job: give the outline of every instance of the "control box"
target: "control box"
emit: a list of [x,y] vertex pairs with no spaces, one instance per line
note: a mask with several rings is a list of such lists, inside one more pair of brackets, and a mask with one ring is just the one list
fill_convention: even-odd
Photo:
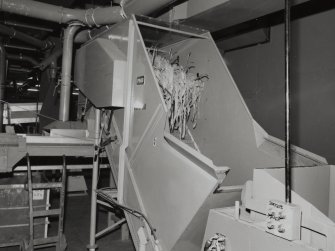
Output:
[[276,200],[270,200],[267,205],[266,210],[266,232],[270,233],[288,240],[300,240],[301,216],[301,210],[299,206],[291,204]]

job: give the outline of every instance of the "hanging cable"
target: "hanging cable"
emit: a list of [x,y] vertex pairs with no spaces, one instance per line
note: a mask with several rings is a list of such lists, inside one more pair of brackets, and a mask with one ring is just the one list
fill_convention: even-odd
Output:
[[151,233],[149,233],[153,236],[154,240],[157,240],[156,231],[155,227],[154,229],[153,227],[146,216],[142,213],[136,210],[120,204],[115,200],[109,196],[106,192],[106,191],[114,190],[111,188],[106,187],[108,188],[103,188],[96,190],[97,195],[113,206],[118,208],[144,221],[145,221],[149,228]]

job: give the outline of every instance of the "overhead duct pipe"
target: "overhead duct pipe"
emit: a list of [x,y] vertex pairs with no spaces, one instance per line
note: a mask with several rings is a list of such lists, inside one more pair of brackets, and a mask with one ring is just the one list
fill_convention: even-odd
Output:
[[154,0],[156,1],[148,0],[122,0],[120,4],[124,6],[124,9],[125,13],[130,14],[145,15],[149,15],[153,13],[155,11],[159,9],[168,5],[172,7],[172,4],[177,1],[175,0]]
[[87,30],[83,30],[79,32],[78,33],[75,37],[74,39],[74,43],[84,43],[92,38],[92,30],[90,29],[85,29]]
[[74,21],[79,21],[84,24],[88,26],[96,26],[114,23],[121,21],[123,18],[123,12],[122,8],[118,6],[114,6],[101,8],[93,8],[84,10],[80,9],[71,9],[44,3],[30,0],[0,0],[0,9],[3,11],[29,17],[37,18],[41,19],[55,22],[60,23],[68,23]]
[[82,30],[79,32],[77,34],[74,39],[74,42],[77,43],[84,43],[91,39],[98,34],[99,34],[110,28],[110,26],[106,25],[105,26],[98,28],[92,29],[88,29]]
[[77,25],[69,25],[66,29],[64,35],[63,49],[62,66],[61,92],[60,96],[60,100],[59,119],[62,121],[69,121],[69,112],[71,92],[71,78],[72,64],[73,44],[74,36],[81,26]]
[[32,72],[32,70],[30,69],[25,68],[21,67],[11,66],[7,69],[11,72],[22,73],[27,74]]
[[33,30],[36,30],[48,32],[53,32],[53,29],[48,28],[34,25],[21,23],[19,22],[5,20],[4,23],[5,24],[11,26],[19,27]]
[[57,61],[58,58],[62,55],[63,51],[63,49],[58,49],[60,50],[57,50],[51,53],[51,55],[47,56],[43,61],[39,63],[39,69],[43,71],[44,70],[53,62]]
[[23,46],[21,45],[11,44],[5,43],[4,46],[6,48],[14,49],[19,50],[24,50],[28,51],[37,52],[37,49],[32,47]]
[[16,55],[12,54],[8,54],[7,52],[6,57],[8,59],[18,61],[24,62],[28,62],[29,63],[33,66],[38,66],[39,64],[39,62],[33,58],[22,54]]
[[9,27],[5,25],[0,24],[0,34],[6,35],[10,37],[10,38],[14,38],[20,40],[33,46],[39,48],[43,50],[47,49],[53,46],[53,44],[52,42],[47,40],[43,41],[19,31],[18,31],[13,28]]
[[6,68],[5,52],[5,49],[1,41],[0,46],[0,131],[2,134],[3,130],[3,120],[4,104],[3,99],[4,101],[5,82]]

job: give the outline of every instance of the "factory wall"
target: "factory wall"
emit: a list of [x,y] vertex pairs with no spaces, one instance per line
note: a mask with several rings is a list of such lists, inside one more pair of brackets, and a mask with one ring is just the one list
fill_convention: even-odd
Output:
[[[335,9],[323,13],[307,17],[293,22],[292,27],[292,137],[293,143],[310,151],[326,157],[329,163],[335,164],[335,31],[333,25],[335,21]],[[233,76],[249,108],[255,119],[267,132],[276,137],[283,139],[284,133],[284,25],[279,25],[271,28],[271,41],[265,44],[225,53],[224,57]]]

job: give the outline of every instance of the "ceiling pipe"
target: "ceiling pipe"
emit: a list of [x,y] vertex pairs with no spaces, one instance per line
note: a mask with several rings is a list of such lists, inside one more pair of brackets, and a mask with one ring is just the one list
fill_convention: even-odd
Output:
[[33,46],[39,48],[43,50],[47,49],[53,46],[53,44],[51,41],[47,40],[40,40],[36,38],[19,31],[18,31],[11,27],[9,27],[5,25],[0,24],[0,34],[6,35],[8,36],[12,39],[13,38],[20,40]]
[[150,0],[122,0],[120,4],[124,6],[124,9],[125,13],[130,14],[145,15],[149,15],[153,13],[158,9],[162,8],[162,6],[165,7],[176,1],[177,0],[154,0],[156,1]]
[[5,20],[4,23],[6,25],[17,27],[25,28],[27,29],[43,31],[48,32],[53,32],[53,29],[39,26],[36,25],[26,24],[18,22]]
[[83,30],[79,32],[78,33],[75,37],[74,39],[74,43],[84,43],[92,38],[91,32],[93,31],[90,29],[85,29],[87,30]]
[[6,63],[5,56],[6,54],[5,49],[1,41],[0,46],[0,131],[2,134],[3,130],[3,118],[4,104],[3,99],[4,101],[5,82],[6,68]]
[[77,43],[84,43],[90,40],[98,34],[100,34],[105,31],[109,29],[111,27],[107,25],[104,26],[100,27],[101,28],[89,29],[81,30],[81,31],[77,33],[74,39],[74,42]]
[[32,71],[33,70],[21,67],[17,67],[11,66],[7,69],[11,72],[24,73],[31,73]]
[[20,45],[12,44],[5,43],[4,46],[6,48],[14,49],[19,50],[24,50],[33,52],[37,52],[37,49],[32,47],[24,46]]
[[60,50],[57,50],[52,53],[48,56],[41,62],[38,65],[39,69],[43,71],[44,70],[49,66],[52,62],[57,61],[58,58],[62,55],[63,51],[63,49],[58,49]]
[[62,68],[61,89],[60,100],[59,119],[62,121],[69,121],[70,96],[71,98],[71,77],[72,65],[73,47],[73,43],[74,37],[76,33],[81,27],[81,26],[73,24],[74,25],[70,25],[65,29],[63,47]]
[[29,17],[31,17],[51,21],[59,23],[68,23],[74,21],[78,21],[90,27],[114,23],[118,22],[123,20],[124,14],[122,8],[118,6],[105,7],[101,8],[92,8],[84,10],[82,9],[71,9],[35,1],[29,0],[0,0],[0,9],[3,11]]
[[35,66],[35,67],[39,65],[39,62],[33,58],[22,54],[20,53],[19,55],[11,54],[7,53],[6,56],[7,59],[12,60],[24,62],[28,62],[29,63],[33,66]]

